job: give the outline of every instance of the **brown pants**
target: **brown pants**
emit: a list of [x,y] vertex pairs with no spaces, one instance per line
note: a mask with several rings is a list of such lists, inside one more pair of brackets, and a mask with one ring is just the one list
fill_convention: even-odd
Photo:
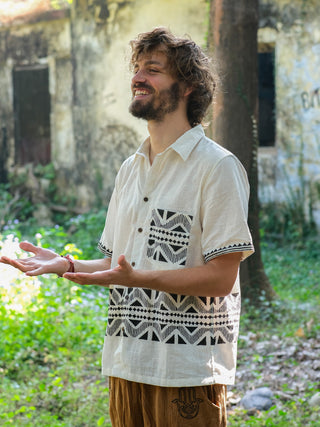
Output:
[[218,384],[210,386],[188,387],[161,387],[138,383],[112,377],[109,380],[110,404],[110,416],[113,427],[224,427],[227,425],[226,416],[226,386]]

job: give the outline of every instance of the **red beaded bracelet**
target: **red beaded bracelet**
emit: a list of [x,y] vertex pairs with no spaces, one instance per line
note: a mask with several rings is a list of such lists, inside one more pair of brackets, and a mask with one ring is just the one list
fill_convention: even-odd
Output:
[[71,255],[67,254],[68,255],[62,256],[62,257],[68,260],[69,264],[69,269],[65,272],[70,272],[74,273],[75,272],[74,261],[73,257]]

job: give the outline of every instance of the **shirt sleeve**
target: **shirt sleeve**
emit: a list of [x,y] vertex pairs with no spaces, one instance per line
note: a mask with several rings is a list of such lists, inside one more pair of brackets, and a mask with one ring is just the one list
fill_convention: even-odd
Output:
[[243,260],[253,253],[254,249],[250,232],[247,224],[249,193],[249,185],[246,172],[239,160],[234,155],[228,155],[220,160],[218,164],[209,175],[202,190],[202,210],[201,214],[202,224],[202,240],[203,256],[206,263],[214,258],[228,253],[241,252]]

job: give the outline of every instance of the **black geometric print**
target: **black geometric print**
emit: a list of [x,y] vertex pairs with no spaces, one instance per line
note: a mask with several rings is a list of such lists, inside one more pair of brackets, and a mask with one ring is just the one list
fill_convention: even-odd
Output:
[[110,292],[110,301],[108,319],[107,335],[129,337],[169,344],[214,345],[236,342],[238,334],[240,307],[240,294],[236,293],[223,297],[199,297],[171,294],[139,288],[130,288],[114,287]]
[[251,250],[253,250],[253,246],[252,243],[239,243],[241,244],[237,244],[231,245],[210,251],[204,254],[204,258],[205,262],[207,262],[216,257],[222,255],[230,253],[239,252],[243,252]]
[[180,213],[168,210],[160,209],[153,209],[150,225],[150,231],[148,240],[147,253],[148,258],[163,262],[171,263],[181,265],[185,265],[187,256],[187,252],[193,216]]
[[101,239],[98,244],[98,249],[104,254],[108,257],[112,258],[112,252],[113,254],[112,250],[108,249],[102,242]]

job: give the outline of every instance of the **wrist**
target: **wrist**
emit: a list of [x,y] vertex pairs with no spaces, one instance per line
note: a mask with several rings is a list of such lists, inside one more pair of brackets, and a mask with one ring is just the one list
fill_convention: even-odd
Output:
[[152,289],[152,285],[154,285],[153,271],[149,270],[142,270],[138,269],[132,271],[131,279],[130,281],[130,285],[134,287],[144,287]]
[[69,270],[68,268],[67,272],[71,272],[73,273],[75,272],[74,259],[71,255],[68,254],[63,257],[69,262]]
[[64,261],[65,263],[65,267],[64,271],[59,274],[60,277],[64,276],[62,275],[69,272],[75,273],[74,261],[73,257],[70,255],[68,254],[64,256],[61,255],[61,257]]

